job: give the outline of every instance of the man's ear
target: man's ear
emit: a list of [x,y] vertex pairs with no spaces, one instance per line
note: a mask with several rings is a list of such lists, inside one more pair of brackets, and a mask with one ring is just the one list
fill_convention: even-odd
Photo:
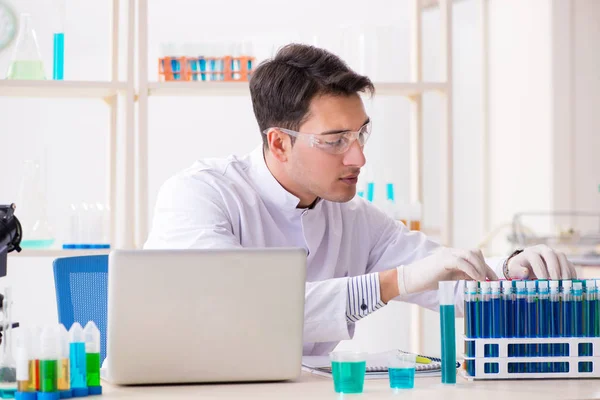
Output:
[[288,160],[289,154],[291,151],[291,141],[289,135],[283,133],[276,129],[271,129],[267,134],[267,138],[269,146],[269,149],[274,158],[281,162],[285,162]]

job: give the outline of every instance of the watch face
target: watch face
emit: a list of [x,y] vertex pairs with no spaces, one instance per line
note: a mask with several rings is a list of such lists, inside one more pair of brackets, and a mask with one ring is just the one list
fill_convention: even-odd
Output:
[[8,4],[0,1],[0,51],[9,46],[12,41],[16,35],[17,29],[17,19],[15,14]]

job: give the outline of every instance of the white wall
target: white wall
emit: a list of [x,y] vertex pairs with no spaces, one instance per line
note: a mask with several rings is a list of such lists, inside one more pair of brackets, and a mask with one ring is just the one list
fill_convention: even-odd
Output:
[[[594,45],[600,42],[600,2],[592,0],[576,0],[573,4],[574,45],[573,72],[571,76],[573,81],[573,93],[575,101],[573,105],[573,128],[574,166],[571,177],[574,186],[573,195],[574,207],[579,210],[600,212],[600,115],[598,111],[600,102],[600,54],[595,49]],[[584,227],[588,229],[598,229],[598,224],[594,226],[588,223]]]
[[[489,83],[491,170],[491,227],[511,222],[513,214],[520,211],[547,211],[552,209],[552,154],[551,105],[551,8],[551,2],[547,0],[525,1],[491,1],[489,10],[490,14]],[[508,247],[502,240],[493,250],[506,254]]]

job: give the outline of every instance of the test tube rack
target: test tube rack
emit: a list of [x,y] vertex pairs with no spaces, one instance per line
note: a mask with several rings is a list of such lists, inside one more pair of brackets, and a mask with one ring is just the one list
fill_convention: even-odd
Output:
[[[159,58],[158,62],[159,80],[164,81],[223,81],[227,82],[240,81],[249,81],[252,71],[252,66],[255,62],[255,58],[247,56],[234,57],[232,56],[225,56],[223,57],[169,57]],[[210,65],[218,65],[218,69],[213,69]]]
[[[600,337],[563,337],[541,338],[472,338],[464,337],[465,349],[474,342],[475,356],[464,355],[463,369],[460,373],[468,380],[534,379],[594,378],[600,378]],[[528,356],[508,357],[508,351],[509,345],[549,345],[551,344],[568,346],[567,356],[540,356],[536,354]],[[485,355],[486,345],[497,345],[497,357]],[[581,345],[592,345],[591,356],[579,356]],[[465,366],[470,362],[474,362],[474,376],[468,373]],[[545,364],[544,368],[540,368],[541,364]],[[548,369],[542,373],[540,369]]]

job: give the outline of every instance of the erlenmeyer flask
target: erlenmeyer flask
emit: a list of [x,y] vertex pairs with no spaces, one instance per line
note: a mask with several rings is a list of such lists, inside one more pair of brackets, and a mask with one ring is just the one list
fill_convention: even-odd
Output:
[[16,205],[23,230],[23,239],[20,244],[22,248],[40,249],[50,247],[55,241],[52,230],[47,218],[46,207],[47,201],[44,188],[42,185],[40,167],[38,162],[27,160],[24,166],[24,173],[19,190],[18,197],[18,202]]
[[40,80],[46,79],[41,54],[39,48],[35,31],[33,28],[30,14],[21,14],[20,21],[20,26],[19,33],[7,75],[7,79]]

